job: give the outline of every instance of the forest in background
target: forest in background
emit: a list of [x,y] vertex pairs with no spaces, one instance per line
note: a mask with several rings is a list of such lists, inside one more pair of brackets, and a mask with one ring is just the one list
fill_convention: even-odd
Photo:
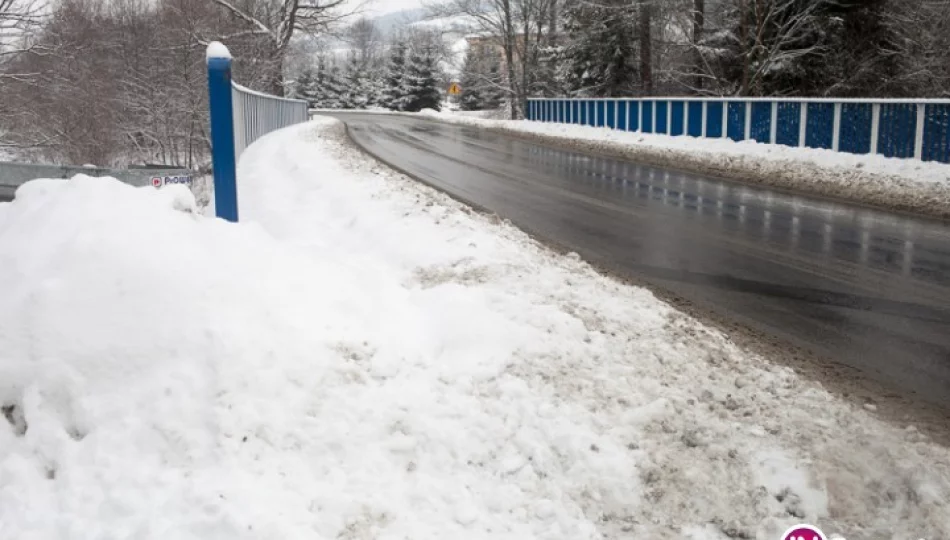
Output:
[[[528,96],[628,97],[641,96],[950,97],[950,0],[450,0],[429,2],[429,19],[440,24],[406,24],[388,35],[341,0],[0,0],[0,152],[30,161],[121,166],[131,163],[157,163],[195,168],[207,166],[208,142],[204,49],[209,40],[223,40],[236,56],[235,79],[256,90],[303,97],[317,107],[410,110],[439,107],[449,80],[459,80],[463,90],[460,106],[469,110],[506,108],[513,119],[520,116]],[[460,36],[467,38],[468,52],[460,56],[452,43]]]

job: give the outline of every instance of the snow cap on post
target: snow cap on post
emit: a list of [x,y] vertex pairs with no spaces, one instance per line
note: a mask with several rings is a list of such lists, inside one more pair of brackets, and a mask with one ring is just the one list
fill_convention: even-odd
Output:
[[214,41],[208,45],[206,55],[206,60],[209,61],[213,59],[224,59],[231,60],[232,57],[227,47],[222,43],[218,41]]

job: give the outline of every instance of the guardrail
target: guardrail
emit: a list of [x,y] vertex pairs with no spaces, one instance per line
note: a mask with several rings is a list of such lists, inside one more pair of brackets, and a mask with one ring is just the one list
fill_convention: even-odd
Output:
[[232,82],[232,95],[235,132],[235,150],[238,158],[247,146],[262,136],[275,130],[295,124],[308,121],[309,117],[309,106],[308,101],[276,97],[251,90]]
[[529,99],[526,114],[527,120],[585,125],[636,132],[711,138],[727,138],[735,141],[754,140],[758,142],[798,147],[819,148],[858,154],[879,154],[884,156],[950,163],[950,100],[930,100],[747,98],[665,98]]
[[232,58],[227,48],[218,41],[208,45],[207,56],[212,153],[216,216],[234,222],[238,222],[238,210],[236,180],[236,160],[250,144],[262,136],[275,130],[308,120],[308,105],[306,101],[276,97],[250,90],[232,81],[231,72]]
[[0,199],[10,199],[19,186],[31,180],[39,178],[52,178],[67,179],[79,174],[85,174],[91,176],[109,176],[134,186],[149,186],[160,187],[170,184],[182,184],[192,187],[195,181],[195,174],[192,170],[171,168],[165,169],[115,169],[96,167],[90,167],[43,165],[9,162],[0,162]]

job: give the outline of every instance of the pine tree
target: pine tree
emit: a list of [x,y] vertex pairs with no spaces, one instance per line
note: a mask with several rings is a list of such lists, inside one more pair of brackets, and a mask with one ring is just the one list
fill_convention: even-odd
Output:
[[462,92],[460,100],[461,109],[467,111],[479,111],[485,109],[485,97],[482,91],[482,82],[476,72],[472,71],[470,64],[470,57],[467,57],[460,81]]
[[363,76],[358,62],[355,56],[351,56],[345,68],[345,74],[342,83],[341,104],[343,109],[358,109],[365,108],[365,97],[362,92],[362,86]]
[[347,66],[342,95],[343,107],[351,109],[365,109],[379,105],[383,98],[381,94],[382,87],[381,80],[381,75],[378,71],[372,69],[355,55],[350,58]]
[[367,107],[385,107],[385,97],[386,83],[385,78],[386,72],[377,68],[369,71],[367,75],[366,83]]
[[779,22],[792,21],[797,17],[802,17],[807,27],[788,48],[787,54],[790,60],[775,62],[762,79],[761,93],[765,95],[794,93],[802,96],[823,95],[850,97],[866,95],[902,97],[908,95],[899,74],[906,59],[904,55],[883,52],[898,50],[900,40],[885,22],[884,0],[868,0],[861,2],[824,2],[809,12],[803,7],[793,5]]
[[420,51],[414,51],[410,54],[406,72],[406,82],[407,100],[406,111],[416,112],[426,109],[440,110],[442,97],[439,88],[438,66],[437,59],[431,48],[427,47]]
[[404,111],[408,103],[408,94],[406,88],[406,48],[405,44],[401,42],[397,42],[391,47],[389,61],[387,65],[385,80],[380,105],[389,109],[397,111]]
[[463,110],[488,110],[500,108],[504,97],[503,82],[501,71],[501,57],[499,52],[491,46],[472,48],[466,56],[460,83],[462,90],[460,103]]
[[904,96],[911,92],[900,75],[910,56],[898,53],[901,41],[888,22],[887,0],[867,0],[859,2],[841,2],[829,0],[804,0],[777,2],[773,0],[759,5],[734,3],[717,13],[722,29],[704,38],[697,48],[701,56],[701,75],[717,87],[712,90],[722,94],[764,96],[779,95],[802,96]]
[[565,9],[564,18],[568,41],[562,53],[565,66],[566,83],[573,94],[582,96],[603,97],[624,96],[632,94],[640,84],[637,63],[638,12],[635,4],[621,0],[605,0],[599,3],[573,3]]
[[307,101],[310,107],[318,107],[316,76],[312,69],[306,68],[300,75],[295,82],[293,92],[293,97]]
[[311,102],[311,106],[315,108],[328,108],[328,95],[327,83],[329,74],[325,57],[320,57],[318,61],[317,68],[313,77],[309,98]]
[[484,96],[484,101],[483,106],[485,110],[492,110],[500,108],[504,103],[506,94],[505,87],[505,80],[502,71],[502,58],[501,53],[497,48],[492,48],[487,51],[485,59],[485,77],[482,92]]
[[345,94],[343,82],[338,68],[334,66],[326,66],[324,73],[324,78],[322,84],[322,89],[319,93],[324,108],[335,109],[345,108],[344,97]]

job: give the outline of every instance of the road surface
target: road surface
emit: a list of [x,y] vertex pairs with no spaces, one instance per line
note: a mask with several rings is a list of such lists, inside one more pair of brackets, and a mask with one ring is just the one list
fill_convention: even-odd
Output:
[[712,313],[849,367],[905,397],[924,400],[950,412],[950,225],[740,185],[715,179],[548,147],[473,128],[401,116],[341,114],[354,141],[385,162],[460,199],[493,212],[541,238],[575,251],[591,262],[652,285]]

